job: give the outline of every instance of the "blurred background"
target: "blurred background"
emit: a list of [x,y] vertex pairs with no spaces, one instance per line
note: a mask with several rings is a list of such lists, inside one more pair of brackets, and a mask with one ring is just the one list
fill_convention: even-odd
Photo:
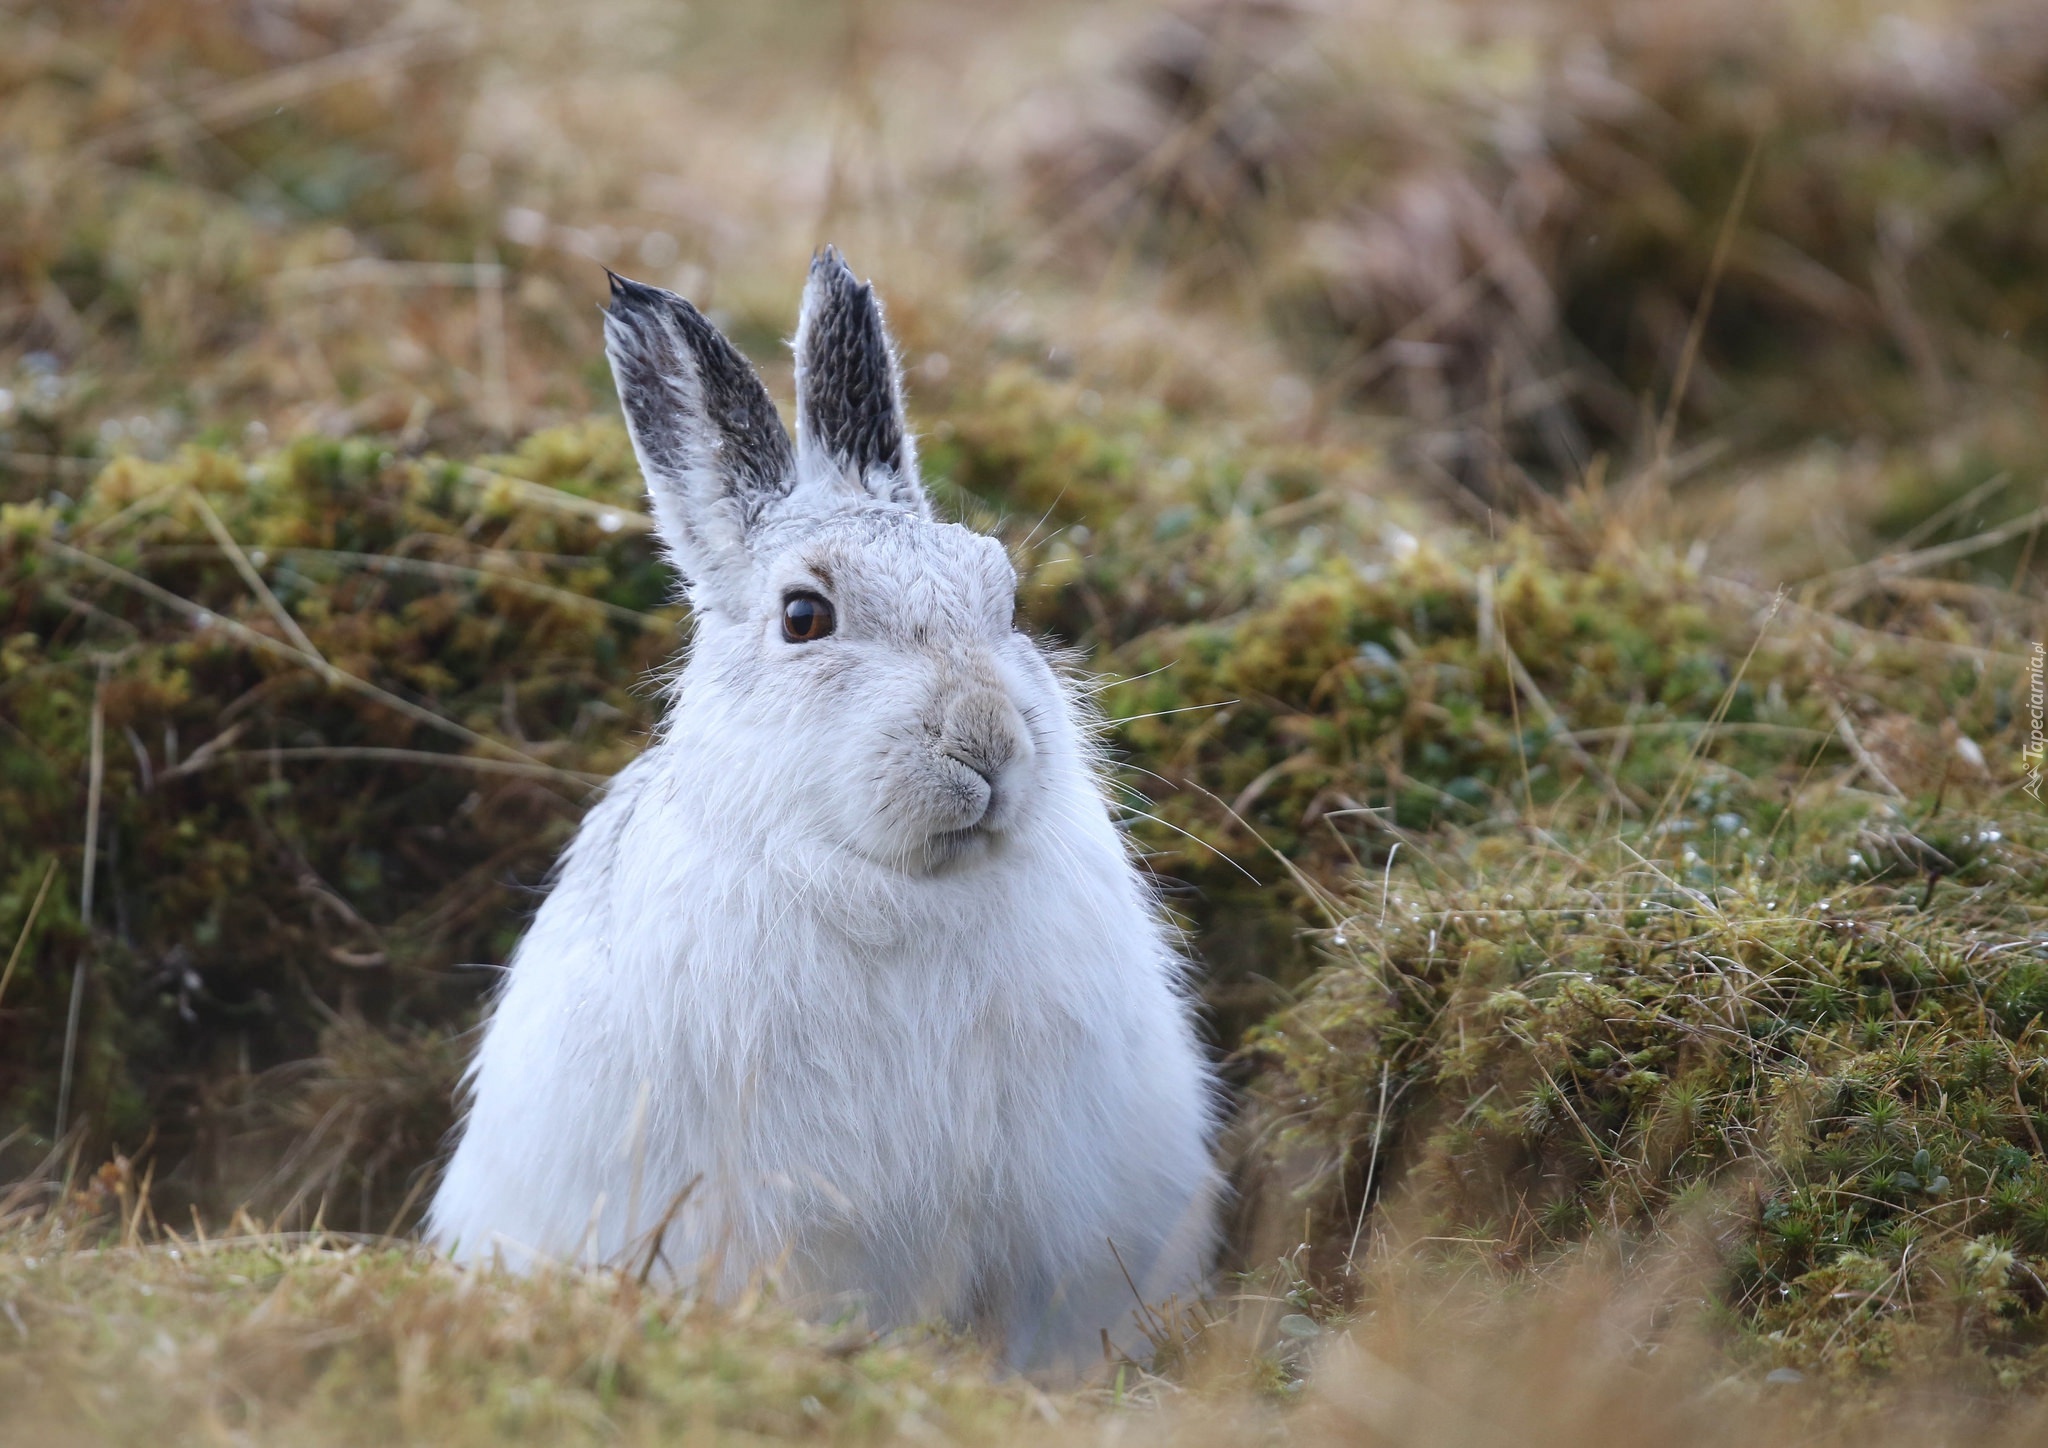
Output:
[[[2036,543],[2048,442],[2048,8],[2000,1],[1196,0],[1187,4],[610,0],[4,0],[0,20],[0,942],[0,1161],[19,1173],[56,1157],[153,1173],[158,1202],[378,1229],[416,1212],[478,1004],[594,786],[632,754],[655,718],[654,678],[687,623],[647,537],[596,324],[606,266],[692,297],[753,356],[786,408],[795,302],[812,249],[833,241],[885,297],[939,496],[1018,552],[1029,619],[1115,683],[1104,696],[1136,831],[1201,963],[1215,1041],[1240,1086],[1271,1060],[1237,1047],[1346,942],[1322,906],[1365,880],[1384,920],[1396,836],[1343,815],[1425,833],[1586,787],[1642,815],[1676,756],[1607,749],[1636,725],[1735,710],[1757,728],[1714,757],[1766,780],[1825,756],[1885,798],[2013,788],[2021,755],[2011,661],[2043,629]],[[1819,633],[1786,659],[1702,622],[1724,605],[1746,618],[1786,583]],[[1858,568],[1901,552],[1920,560],[1897,587]],[[1868,643],[1898,633],[1935,640],[1903,658]],[[1508,664],[1494,625],[1536,630]]]
[[[1014,355],[1183,413],[1206,409],[1308,438],[1371,435],[1452,507],[1516,500],[1663,449],[1697,474],[1716,456],[1825,444],[1851,459],[1838,485],[1871,502],[1902,444],[1939,438],[1934,463],[1954,474],[1971,454],[2018,453],[2041,391],[2042,95],[2048,23],[2032,5],[1326,3],[716,5],[138,3],[7,8],[7,356],[13,492],[34,461],[164,453],[192,437],[381,436],[409,451],[486,447],[610,405],[588,329],[603,265],[675,287],[715,310],[786,393],[788,311],[806,256],[830,236],[887,284],[933,421],[945,411],[951,361]],[[1727,556],[1794,569],[1870,542],[1866,522],[1811,479],[1744,508]]]

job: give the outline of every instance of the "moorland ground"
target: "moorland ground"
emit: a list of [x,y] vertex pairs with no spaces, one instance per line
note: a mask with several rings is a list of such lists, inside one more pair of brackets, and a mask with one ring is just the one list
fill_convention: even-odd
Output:
[[[949,0],[731,6],[20,0],[0,18],[0,1181],[0,1424],[48,1443],[1113,1438],[1410,1442],[2024,1441],[2048,1381],[2048,832],[2037,796],[2048,462],[2048,21],[2036,6],[1332,0],[995,7]],[[811,248],[831,240],[877,281],[900,337],[929,480],[943,507],[1010,544],[1029,626],[1076,650],[1104,717],[1120,812],[1185,935],[1236,1112],[1224,1149],[1240,1189],[1217,1300],[1157,1315],[1158,1356],[1074,1393],[994,1378],[968,1342],[788,1322],[771,1296],[716,1308],[601,1272],[523,1282],[455,1272],[409,1246],[481,999],[582,809],[644,739],[688,619],[653,548],[598,343],[605,265],[697,298],[789,401],[787,323]]]

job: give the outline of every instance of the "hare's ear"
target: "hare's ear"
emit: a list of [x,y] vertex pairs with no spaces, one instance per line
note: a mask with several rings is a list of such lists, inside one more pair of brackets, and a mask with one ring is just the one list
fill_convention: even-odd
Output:
[[795,341],[795,373],[798,398],[798,446],[807,470],[820,463],[877,499],[928,514],[929,508],[919,480],[914,442],[906,421],[900,365],[871,285],[859,282],[836,250],[828,245],[812,260]]
[[748,570],[746,536],[767,510],[788,494],[796,478],[790,442],[770,397],[748,361],[688,301],[672,293],[613,276],[605,326],[608,357],[661,535],[697,606],[737,610],[743,607]]

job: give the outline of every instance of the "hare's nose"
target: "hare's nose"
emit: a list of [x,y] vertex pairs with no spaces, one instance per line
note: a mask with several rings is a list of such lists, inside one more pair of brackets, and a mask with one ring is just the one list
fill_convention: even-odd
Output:
[[943,753],[977,773],[993,788],[1002,774],[1029,748],[1023,720],[1009,699],[995,690],[979,689],[955,695],[945,708],[940,746]]

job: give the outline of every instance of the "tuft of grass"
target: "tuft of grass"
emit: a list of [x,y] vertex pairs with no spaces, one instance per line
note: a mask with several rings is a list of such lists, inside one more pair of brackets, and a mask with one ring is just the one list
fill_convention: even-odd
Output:
[[532,1277],[456,1268],[405,1243],[307,1233],[123,1240],[118,1227],[101,1240],[87,1219],[15,1229],[0,1238],[0,1297],[11,1344],[0,1355],[0,1431],[15,1441],[203,1443],[229,1438],[292,1444],[781,1442],[1010,1441],[1035,1409],[1027,1385],[996,1382],[968,1350],[912,1335],[882,1342],[855,1326],[805,1326],[761,1303],[729,1309],[641,1290],[629,1277],[564,1270]]

